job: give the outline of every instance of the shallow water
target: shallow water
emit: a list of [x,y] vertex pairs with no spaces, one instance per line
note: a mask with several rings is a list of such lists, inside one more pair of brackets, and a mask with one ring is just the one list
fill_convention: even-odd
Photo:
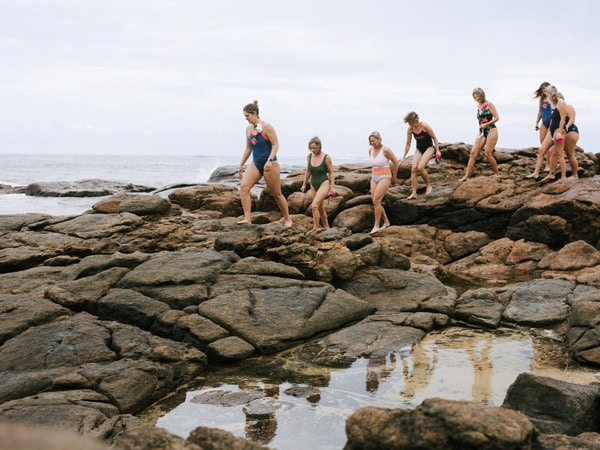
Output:
[[554,339],[551,331],[539,334],[510,330],[492,332],[459,328],[453,328],[438,332],[431,332],[413,349],[405,348],[381,358],[359,359],[348,368],[329,368],[312,364],[303,359],[302,346],[278,355],[253,359],[238,366],[213,369],[183,389],[153,406],[143,416],[184,439],[197,426],[217,427],[275,449],[342,449],[346,441],[345,420],[358,408],[369,405],[392,408],[414,408],[427,398],[438,397],[447,399],[476,401],[489,405],[501,406],[507,389],[521,372],[529,372],[579,384],[588,384],[600,381],[597,371],[576,367],[566,367],[567,358],[559,341]]

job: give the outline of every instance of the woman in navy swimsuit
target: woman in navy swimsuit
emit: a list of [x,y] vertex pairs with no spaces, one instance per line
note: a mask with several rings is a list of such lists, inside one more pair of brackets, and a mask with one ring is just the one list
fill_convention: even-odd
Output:
[[[287,201],[281,191],[280,176],[280,169],[276,155],[279,148],[278,137],[272,125],[259,119],[259,108],[256,100],[243,107],[244,116],[249,124],[246,129],[246,147],[239,168],[239,174],[241,178],[240,189],[241,202],[245,218],[237,223],[242,224],[251,224],[251,207],[252,203],[251,190],[263,175],[267,187],[277,204],[283,216],[283,221],[286,226],[291,226],[292,222],[289,213]],[[252,163],[244,170],[244,165],[250,156],[252,153]]]
[[474,169],[475,163],[478,156],[482,149],[484,149],[484,154],[493,171],[494,176],[499,176],[498,166],[493,154],[494,149],[498,139],[498,131],[495,124],[499,119],[497,111],[494,104],[486,100],[485,92],[480,88],[475,88],[472,93],[474,100],[478,103],[477,116],[479,127],[479,134],[472,147],[465,173],[465,175],[458,181],[465,181],[470,177]]
[[[551,112],[552,112],[551,103],[545,92],[546,88],[550,86],[550,82],[542,82],[534,94],[534,98],[539,99],[538,111],[535,124],[535,130],[540,132],[539,133],[540,146],[542,144],[549,128]],[[539,125],[541,119],[541,126]]]

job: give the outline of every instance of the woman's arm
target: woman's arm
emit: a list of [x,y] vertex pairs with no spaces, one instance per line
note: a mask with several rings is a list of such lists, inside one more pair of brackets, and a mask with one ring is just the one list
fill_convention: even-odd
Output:
[[251,149],[249,141],[249,135],[250,125],[246,130],[245,150],[244,150],[238,171],[240,177],[244,176],[243,175],[243,171],[244,165],[250,156],[252,150]]
[[402,161],[404,161],[405,160],[410,149],[412,140],[412,128],[410,125],[407,129],[407,134],[405,147],[404,152],[404,156],[403,154]]
[[383,151],[385,157],[392,162],[392,183],[395,183],[397,178],[397,174],[399,166],[399,163],[395,155],[391,149],[390,147],[384,146]]
[[271,124],[264,122],[263,125],[263,134],[272,145],[271,152],[267,161],[267,164],[271,163],[277,154],[279,147],[278,137],[276,132],[274,128]]
[[425,123],[424,122],[423,126],[428,135],[433,139],[434,145],[435,153],[439,154],[439,144],[437,136],[432,128],[429,124]]
[[497,110],[495,106],[492,102],[488,102],[488,108],[490,112],[492,115],[492,120],[483,124],[480,125],[487,127],[488,127],[495,123],[499,120],[499,116]]
[[331,158],[328,154],[326,157],[326,163],[328,174],[330,185],[330,186],[329,190],[330,194],[335,192],[334,185],[334,178],[333,166]]
[[307,157],[307,166],[304,177],[303,182],[303,183],[300,190],[304,193],[309,180],[310,174],[310,160],[311,156],[310,153]]

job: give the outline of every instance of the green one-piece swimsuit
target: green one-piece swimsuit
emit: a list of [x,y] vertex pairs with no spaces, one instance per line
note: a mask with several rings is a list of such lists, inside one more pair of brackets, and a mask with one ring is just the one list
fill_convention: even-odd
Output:
[[326,162],[327,156],[325,153],[323,158],[322,163],[317,166],[312,165],[310,160],[313,158],[309,155],[310,183],[311,185],[317,192],[322,183],[328,180],[328,171]]

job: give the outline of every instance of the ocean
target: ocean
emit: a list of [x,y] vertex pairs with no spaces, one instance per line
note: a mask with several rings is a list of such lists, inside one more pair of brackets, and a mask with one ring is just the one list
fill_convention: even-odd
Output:
[[[158,189],[175,184],[195,184],[207,182],[213,171],[220,166],[238,165],[242,153],[233,155],[102,155],[12,154],[0,155],[0,185],[16,186],[25,186],[37,182],[63,181],[68,182],[96,179],[148,186]],[[0,214],[44,213],[57,216],[81,214],[104,197],[36,197],[23,194],[0,194]],[[286,155],[279,155],[282,171],[304,168],[306,164],[305,157],[286,158]],[[359,161],[338,161],[334,164]]]

